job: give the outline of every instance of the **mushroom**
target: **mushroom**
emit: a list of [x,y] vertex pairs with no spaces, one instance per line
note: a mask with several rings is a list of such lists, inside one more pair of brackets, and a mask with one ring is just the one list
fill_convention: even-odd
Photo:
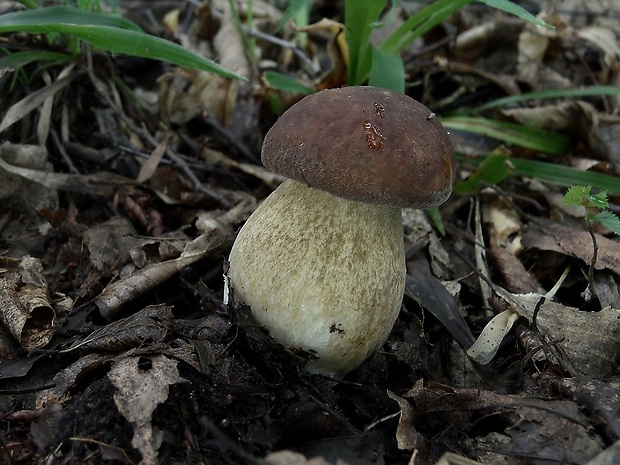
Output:
[[286,111],[266,134],[260,158],[266,167],[288,178],[257,208],[240,230],[231,250],[227,278],[236,301],[248,305],[255,318],[275,340],[289,347],[309,350],[317,355],[305,365],[308,371],[339,378],[357,367],[387,340],[401,307],[405,281],[405,264],[401,207],[426,208],[443,203],[451,193],[455,178],[453,149],[447,133],[427,107],[405,95],[375,87],[348,87],[321,91],[304,98]]

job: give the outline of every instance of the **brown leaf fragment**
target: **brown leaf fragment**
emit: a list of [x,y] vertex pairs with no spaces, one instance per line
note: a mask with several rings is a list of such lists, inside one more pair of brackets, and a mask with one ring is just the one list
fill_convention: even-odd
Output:
[[583,375],[593,377],[603,377],[615,372],[617,362],[620,357],[620,309],[605,308],[597,312],[584,311],[545,299],[540,294],[511,294],[498,286],[494,286],[495,291],[512,305],[513,309],[533,323],[534,311],[538,308],[536,316],[536,328],[544,339],[545,356],[553,363],[561,366],[574,376]]
[[187,245],[185,252],[178,258],[150,265],[138,271],[127,277],[109,284],[94,302],[105,321],[112,321],[117,312],[127,303],[137,298],[161,284],[188,266],[193,264],[224,244],[226,236],[217,229],[200,236]]
[[[19,356],[20,348],[17,342],[6,327],[0,325],[0,358],[10,360],[16,359]],[[0,362],[0,379],[2,379],[2,375],[4,364]],[[0,302],[2,300],[0,297]]]
[[116,356],[112,354],[100,354],[96,353],[81,356],[77,361],[62,370],[55,375],[53,379],[54,387],[50,389],[39,392],[35,402],[36,408],[43,408],[51,404],[59,404],[63,403],[69,399],[71,391],[75,386],[79,379],[87,378],[88,374],[99,370],[110,362]]
[[137,232],[131,223],[127,218],[119,217],[114,217],[107,221],[93,226],[84,232],[83,237],[84,244],[88,249],[90,258],[94,268],[101,271],[118,269],[130,260],[130,250],[142,242],[136,238]]
[[583,381],[572,378],[564,378],[552,382],[553,385],[562,396],[578,403],[588,414],[592,422],[596,427],[601,429],[609,440],[616,441],[620,439],[620,384],[617,382],[608,382],[596,380],[591,380]]
[[496,269],[500,274],[504,282],[507,289],[512,292],[519,293],[525,293],[534,292],[543,293],[544,289],[539,284],[532,274],[528,271],[520,260],[513,254],[504,248],[497,245],[491,240],[489,247],[489,257]]
[[[523,245],[526,249],[537,249],[556,252],[577,258],[588,264],[591,262],[593,247],[592,240],[587,230],[566,226],[557,222],[540,219],[535,222],[531,222],[525,230],[522,241]],[[620,242],[616,239],[610,239],[597,233],[598,256],[594,268],[598,270],[607,269],[620,276]]]
[[29,351],[43,346],[48,343],[52,336],[55,313],[49,301],[47,294],[47,285],[43,276],[41,264],[37,259],[30,257],[25,257],[18,260],[0,258],[0,266],[6,267],[5,272],[0,272],[0,320],[24,349]]
[[595,457],[592,460],[588,461],[586,465],[617,465],[620,461],[620,439],[613,444]]
[[398,448],[402,450],[414,450],[423,448],[425,445],[424,437],[419,434],[416,430],[413,423],[415,416],[415,412],[413,407],[410,402],[392,392],[388,391],[387,393],[390,398],[398,403],[400,410],[400,418],[396,433],[396,437]]
[[528,464],[561,463],[584,463],[602,451],[603,444],[600,439],[591,435],[587,420],[574,402],[558,400],[547,400],[516,395],[502,395],[492,391],[475,389],[454,389],[444,385],[432,383],[425,387],[419,383],[404,396],[416,405],[414,422],[426,424],[425,432],[428,436],[439,437],[443,434],[459,434],[468,439],[460,444],[465,455],[482,463],[505,463],[504,457],[526,458]]
[[174,318],[171,307],[164,305],[151,305],[132,315],[114,322],[95,331],[82,340],[74,344],[68,349],[62,351],[63,353],[78,350],[82,352],[101,351],[114,351],[118,352],[155,343],[163,342],[169,333],[175,329]]
[[170,385],[186,381],[179,375],[176,361],[161,355],[131,357],[115,361],[109,372],[108,377],[117,389],[113,399],[120,413],[132,424],[134,431],[132,445],[142,453],[142,465],[154,465],[158,463],[158,451],[163,439],[163,432],[152,426],[151,421],[153,413],[158,405],[166,401]]
[[439,280],[433,276],[426,258],[420,256],[410,262],[409,272],[406,277],[405,295],[413,299],[426,309],[440,321],[463,348],[468,348],[474,343],[475,339],[469,328],[457,308],[454,299]]
[[0,133],[2,132],[34,110],[48,98],[53,96],[69,84],[75,76],[75,74],[63,77],[45,87],[30,93],[24,98],[9,108],[0,124]]

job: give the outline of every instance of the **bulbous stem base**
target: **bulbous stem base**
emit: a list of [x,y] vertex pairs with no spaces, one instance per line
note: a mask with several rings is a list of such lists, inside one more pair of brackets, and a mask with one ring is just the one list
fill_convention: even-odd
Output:
[[267,329],[272,337],[286,346],[314,351],[319,359],[308,362],[307,370],[339,378],[358,366],[381,345],[385,342],[398,315],[404,290],[405,272],[401,210],[397,208],[372,205],[346,200],[289,180],[284,182],[257,208],[240,231],[231,251],[228,277],[236,300],[249,305],[257,321]]

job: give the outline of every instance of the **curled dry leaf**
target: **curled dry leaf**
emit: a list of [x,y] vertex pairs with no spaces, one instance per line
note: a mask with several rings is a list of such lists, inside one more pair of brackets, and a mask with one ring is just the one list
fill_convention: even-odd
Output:
[[60,371],[54,376],[53,381],[54,387],[42,391],[38,393],[35,403],[36,408],[41,409],[53,404],[61,404],[71,398],[71,392],[75,387],[77,380],[89,373],[95,372],[103,367],[107,366],[116,355],[112,354],[95,353],[83,355],[77,359],[74,363]]
[[238,84],[234,81],[209,73],[179,68],[172,72],[165,74],[159,81],[159,105],[160,116],[164,122],[175,124],[183,124],[202,114],[207,114],[227,127],[231,124],[236,102]]
[[25,257],[21,259],[11,259],[4,257],[0,257],[0,267],[5,269],[0,274],[0,320],[24,349],[29,351],[46,345],[52,337],[55,313],[48,299],[47,284],[42,274],[42,266],[37,259],[30,257]]

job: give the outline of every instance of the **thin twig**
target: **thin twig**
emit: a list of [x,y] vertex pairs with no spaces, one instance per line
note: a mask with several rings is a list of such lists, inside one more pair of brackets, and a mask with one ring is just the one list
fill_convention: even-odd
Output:
[[71,158],[65,149],[64,145],[60,139],[56,130],[52,128],[50,132],[53,142],[64,161],[67,167],[69,172],[73,174],[80,174],[79,170],[75,166]]
[[315,76],[319,74],[321,70],[299,47],[295,44],[258,30],[251,30],[245,27],[244,26],[244,31],[248,36],[252,36],[290,50],[298,57],[304,66],[306,68]]

